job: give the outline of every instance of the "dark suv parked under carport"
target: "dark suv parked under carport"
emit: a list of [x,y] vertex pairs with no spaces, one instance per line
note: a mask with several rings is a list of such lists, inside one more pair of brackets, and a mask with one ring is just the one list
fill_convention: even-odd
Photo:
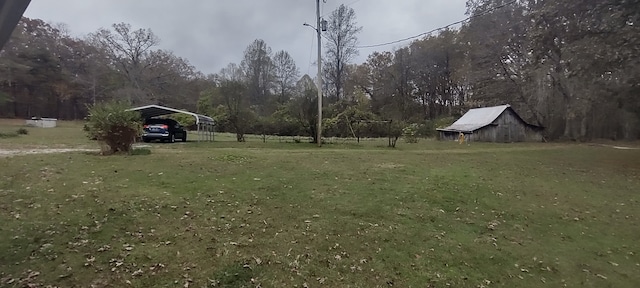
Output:
[[183,143],[187,141],[187,131],[176,121],[172,119],[150,118],[145,120],[143,127],[142,138],[143,142],[149,142],[155,140],[159,140],[163,142],[167,141],[173,143],[176,139],[180,139]]

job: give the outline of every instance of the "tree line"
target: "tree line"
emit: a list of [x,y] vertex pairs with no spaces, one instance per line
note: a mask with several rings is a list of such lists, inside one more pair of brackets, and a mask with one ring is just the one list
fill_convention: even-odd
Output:
[[87,106],[114,99],[126,100],[135,105],[154,103],[195,110],[199,94],[208,83],[206,77],[195,69],[186,59],[174,55],[171,51],[156,49],[159,40],[150,29],[133,29],[130,24],[122,23],[115,24],[109,29],[101,29],[83,38],[72,37],[64,24],[50,24],[38,19],[31,19],[23,17],[15,29],[10,40],[0,54],[0,117],[54,117],[62,119],[83,119],[87,114]]
[[[468,0],[467,5],[468,20],[456,29],[444,29],[411,42],[393,51],[377,51],[370,54],[364,63],[353,63],[360,50],[357,36],[361,30],[354,9],[342,5],[328,16],[328,30],[324,32],[323,83],[323,136],[374,137],[399,135],[404,127],[416,127],[422,135],[433,136],[435,126],[446,125],[471,108],[509,103],[530,123],[543,126],[548,139],[586,140],[595,138],[638,139],[640,132],[640,73],[638,59],[640,10],[634,0],[588,0],[576,2],[555,0]],[[157,47],[159,40],[150,29],[133,29],[129,24],[115,24],[109,29],[101,29],[82,39],[71,37],[64,26],[49,24],[37,19],[23,18],[6,47],[0,54],[0,117],[50,116],[65,119],[85,118],[87,105],[112,99],[127,100],[133,105],[157,104],[199,112],[216,118],[218,130],[236,133],[238,141],[244,141],[244,134],[315,136],[317,109],[317,80],[300,72],[288,51],[273,51],[264,40],[257,39],[247,46],[240,63],[231,63],[217,73],[206,75],[198,71],[186,60]]]

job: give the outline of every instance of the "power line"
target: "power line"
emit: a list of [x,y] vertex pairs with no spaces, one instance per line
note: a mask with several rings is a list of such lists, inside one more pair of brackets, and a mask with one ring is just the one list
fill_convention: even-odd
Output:
[[412,36],[392,41],[373,45],[356,46],[357,49],[370,48],[385,46],[402,42],[410,40],[424,36],[429,35],[437,31],[446,29],[452,26],[463,23],[471,19],[485,15],[502,8],[515,3],[519,0],[514,0],[509,2],[499,5],[468,17],[462,20],[451,23],[445,26],[433,29],[429,31],[425,32]]

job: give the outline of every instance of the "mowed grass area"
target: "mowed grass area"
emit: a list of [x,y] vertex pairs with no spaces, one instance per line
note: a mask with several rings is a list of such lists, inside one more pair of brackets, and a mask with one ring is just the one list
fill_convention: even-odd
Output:
[[[473,143],[468,146],[446,142],[424,141],[412,145],[399,142],[397,150],[385,148],[383,141],[326,145],[320,149],[305,143],[252,142],[151,144],[151,155],[103,157],[86,153],[31,155],[0,159],[0,287],[22,287],[28,284],[66,287],[483,287],[638,287],[640,283],[640,196],[640,150],[622,150],[598,146],[558,144],[501,144]],[[98,146],[85,139],[78,124],[70,124],[63,140],[52,132],[30,130],[29,135],[0,140],[0,149],[33,142],[43,133],[51,133],[48,145]]]
[[78,148],[99,148],[95,142],[88,139],[83,133],[82,129],[84,122],[78,121],[57,121],[57,128],[41,128],[25,126],[25,120],[21,119],[0,119],[0,134],[14,134],[18,129],[23,128],[28,131],[28,135],[19,135],[15,137],[0,138],[0,149],[25,149],[48,148],[67,148],[71,147]]

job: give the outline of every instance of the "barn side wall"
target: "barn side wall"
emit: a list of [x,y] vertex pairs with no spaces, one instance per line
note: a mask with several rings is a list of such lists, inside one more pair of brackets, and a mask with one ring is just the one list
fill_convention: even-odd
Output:
[[[512,109],[506,109],[494,122],[471,133],[465,132],[465,140],[471,142],[475,141],[484,142],[500,142],[504,143],[515,142],[543,142],[542,128],[526,124]],[[439,140],[450,140],[457,141],[459,136],[459,132],[451,131],[439,131]]]
[[542,141],[542,136],[541,131],[533,128],[522,121],[519,118],[512,110],[507,109],[491,124],[475,131],[473,137],[475,141],[492,142],[538,142]]
[[[443,141],[459,141],[459,133],[461,132],[449,131],[439,131],[438,140]],[[465,138],[465,141],[473,141],[473,134],[465,132],[464,134]]]
[[439,131],[439,137],[438,139],[442,141],[454,141],[458,139],[458,137],[459,133],[455,132],[445,131]]

